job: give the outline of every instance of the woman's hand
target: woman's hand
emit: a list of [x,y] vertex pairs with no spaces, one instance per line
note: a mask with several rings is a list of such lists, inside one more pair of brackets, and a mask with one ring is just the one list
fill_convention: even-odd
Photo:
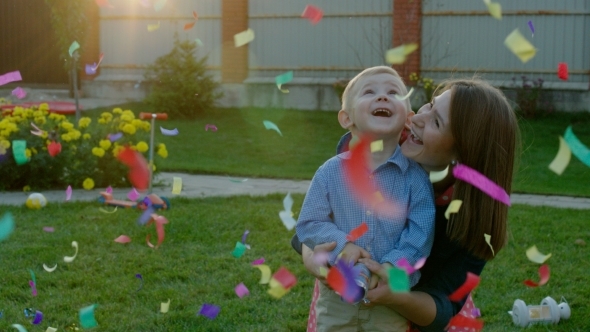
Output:
[[384,305],[394,303],[396,302],[396,296],[390,289],[388,283],[388,269],[393,266],[389,263],[380,264],[372,260],[363,258],[358,261],[364,264],[372,272],[371,283],[366,298],[371,302],[368,304],[380,304]]
[[325,278],[327,276],[320,274],[320,268],[322,267],[327,268],[327,262],[321,262],[314,258],[314,254],[326,253],[333,250],[336,246],[336,242],[330,242],[315,246],[313,251],[308,247],[304,244],[302,244],[302,257],[305,268],[314,276],[323,283],[327,285]]

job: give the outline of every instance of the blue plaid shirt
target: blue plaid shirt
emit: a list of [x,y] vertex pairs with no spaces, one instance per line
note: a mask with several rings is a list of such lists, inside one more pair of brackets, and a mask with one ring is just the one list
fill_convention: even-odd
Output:
[[[403,209],[394,216],[381,216],[368,205],[357,200],[344,179],[344,159],[350,158],[350,151],[340,154],[330,159],[321,166],[315,174],[305,198],[296,227],[297,236],[301,242],[312,248],[319,244],[336,241],[337,245],[329,257],[329,264],[334,265],[337,257],[347,243],[346,235],[364,221],[368,224],[368,231],[353,243],[369,251],[372,259],[381,263],[390,262],[393,266],[401,258],[406,258],[412,265],[420,258],[429,256],[434,236],[434,194],[426,172],[415,162],[402,155],[399,145],[393,154],[387,161],[372,172],[370,176],[386,201],[392,201]],[[420,276],[419,271],[410,276],[411,287],[418,282]]]

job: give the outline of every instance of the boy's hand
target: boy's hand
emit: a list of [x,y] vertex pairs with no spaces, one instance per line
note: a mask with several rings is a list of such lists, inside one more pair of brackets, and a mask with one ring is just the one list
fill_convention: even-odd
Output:
[[322,244],[316,246],[313,251],[308,247],[304,244],[302,244],[302,257],[305,268],[314,276],[323,283],[327,286],[326,277],[320,272],[320,268],[322,267],[327,269],[327,265],[325,261],[323,262],[315,258],[314,255],[321,255],[333,250],[336,246],[336,242],[330,242]]
[[351,242],[348,242],[343,249],[341,253],[341,259],[343,259],[347,262],[351,262],[356,264],[360,258],[370,258],[370,256],[369,252]]
[[[381,279],[379,275],[376,273],[371,273],[371,278],[369,286],[369,289],[372,289],[383,284],[383,283],[387,284],[388,281],[386,280]],[[381,269],[387,271],[388,271],[388,269],[393,267],[392,263],[386,262],[382,264],[381,265]],[[369,266],[373,267],[377,265],[378,263],[374,261],[370,260],[368,266],[365,260],[361,260],[365,263],[370,270]]]

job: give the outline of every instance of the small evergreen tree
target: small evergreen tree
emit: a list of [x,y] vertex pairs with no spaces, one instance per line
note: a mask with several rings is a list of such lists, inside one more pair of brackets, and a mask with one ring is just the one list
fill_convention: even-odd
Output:
[[171,52],[156,59],[155,63],[147,67],[145,74],[146,81],[151,83],[151,91],[146,101],[156,107],[157,112],[165,112],[174,118],[193,118],[206,109],[213,107],[216,99],[222,96],[222,93],[216,91],[220,85],[207,72],[206,66],[207,56],[197,60],[195,54],[197,44],[193,41],[187,40],[181,42],[175,34],[174,47]]

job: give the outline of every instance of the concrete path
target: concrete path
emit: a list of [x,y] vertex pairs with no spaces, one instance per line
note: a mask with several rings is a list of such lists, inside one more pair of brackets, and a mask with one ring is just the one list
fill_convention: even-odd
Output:
[[[200,197],[246,195],[260,196],[275,193],[285,194],[288,192],[305,194],[310,184],[309,180],[298,181],[294,180],[250,178],[235,178],[223,176],[203,175],[195,175],[180,173],[161,173],[155,178],[153,192],[159,196],[176,197],[171,192],[173,177],[178,177],[182,178],[183,185],[180,197],[195,198]],[[590,209],[590,198],[580,198],[561,196],[553,196],[522,194],[512,194],[511,199],[513,204],[524,204],[536,206],[547,206],[561,208]],[[18,192],[0,192],[0,205],[23,205],[30,193]],[[104,187],[89,191],[81,189],[74,190],[71,201],[92,201],[97,199]],[[51,190],[42,192],[49,202],[65,202],[65,188],[62,190]],[[125,200],[130,189],[113,189],[113,198]]]

